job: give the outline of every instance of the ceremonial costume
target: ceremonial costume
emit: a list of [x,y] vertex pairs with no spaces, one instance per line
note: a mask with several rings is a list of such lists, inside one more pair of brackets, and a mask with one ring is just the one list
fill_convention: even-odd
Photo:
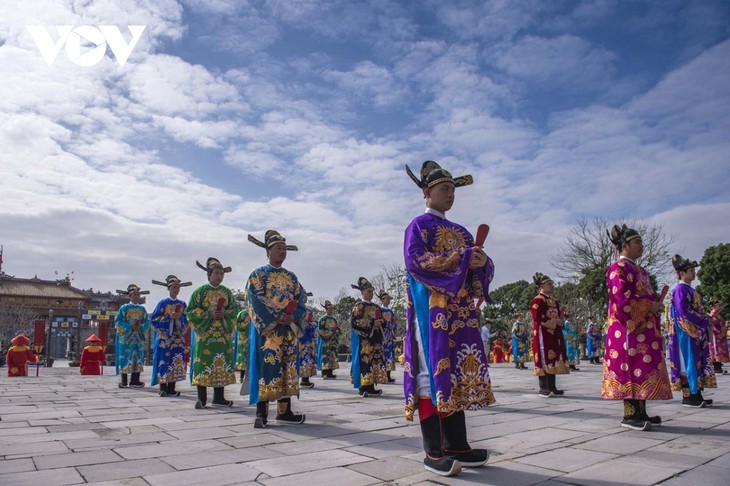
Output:
[[250,347],[250,320],[248,316],[248,309],[244,307],[238,314],[236,318],[235,351],[235,370],[239,372],[240,380],[242,384],[244,381],[245,375],[249,365]]
[[563,332],[566,345],[566,352],[570,370],[579,370],[577,367],[580,361],[579,346],[579,332],[577,326],[571,322],[566,318],[564,323]]
[[20,333],[11,340],[12,345],[8,350],[6,357],[6,364],[8,368],[8,377],[27,376],[28,367],[27,363],[30,361],[34,363],[38,361],[36,356],[28,345],[30,341],[27,337]]
[[224,267],[218,259],[209,257],[205,266],[196,261],[197,266],[207,272],[209,282],[197,288],[190,297],[186,311],[186,315],[193,332],[191,336],[192,347],[191,354],[191,384],[197,387],[198,400],[195,405],[196,410],[204,408],[207,402],[207,387],[214,387],[213,405],[232,407],[233,401],[224,399],[225,386],[236,382],[234,371],[233,343],[232,339],[236,318],[239,311],[237,303],[230,289],[222,285],[223,276],[231,271],[231,267]]
[[165,282],[152,280],[153,284],[167,287],[170,292],[170,296],[160,301],[153,312],[151,318],[152,325],[155,331],[152,377],[151,383],[154,387],[159,383],[160,390],[159,395],[163,397],[170,396],[179,396],[180,392],[175,390],[176,382],[186,380],[186,360],[184,336],[189,326],[185,312],[187,303],[177,298],[180,288],[193,285],[191,282],[183,282],[174,275],[167,275]]
[[493,358],[493,363],[501,363],[505,361],[505,350],[502,348],[500,340],[494,340],[494,347],[492,352]]
[[[539,395],[543,397],[550,397],[564,394],[563,390],[556,389],[556,374],[566,374],[570,372],[562,329],[564,325],[563,312],[558,301],[541,290],[538,295],[532,300],[530,305],[533,321],[533,336],[532,349],[534,357],[534,371],[539,381]],[[538,272],[533,278],[535,285],[542,289],[547,284],[552,289],[553,282],[549,277]]]
[[518,319],[512,326],[511,332],[512,338],[512,350],[515,366],[517,369],[527,369],[524,363],[528,357],[529,339],[530,332],[527,326]]
[[586,328],[586,341],[587,353],[590,359],[590,364],[601,364],[601,348],[604,342],[604,338],[602,328],[596,323],[590,320]]
[[661,423],[661,417],[648,417],[646,410],[646,400],[667,400],[672,398],[664,357],[660,321],[661,307],[651,285],[647,272],[629,257],[640,258],[642,250],[640,234],[623,224],[623,228],[614,225],[610,234],[611,240],[621,253],[619,259],[612,263],[607,273],[608,306],[607,329],[606,333],[601,398],[624,401],[624,418],[621,426],[637,430],[649,430],[652,424],[657,425]]
[[723,363],[730,363],[730,356],[728,348],[728,341],[727,336],[728,326],[721,313],[721,306],[719,302],[713,302],[713,309],[710,315],[713,330],[711,340],[714,363],[714,370],[716,374],[727,374],[727,370],[723,370]]
[[306,296],[295,274],[282,267],[287,251],[298,251],[296,246],[286,244],[285,237],[273,230],[267,230],[264,243],[249,235],[249,241],[265,249],[270,263],[253,271],[248,279],[246,288],[247,302],[251,325],[251,354],[249,375],[249,388],[250,404],[257,404],[254,428],[265,428],[268,421],[268,405],[271,400],[278,400],[276,422],[291,423],[303,423],[306,416],[292,413],[290,397],[299,395],[298,365],[299,337],[305,324],[307,310],[305,306]]
[[683,279],[676,286],[673,292],[670,313],[673,323],[669,331],[669,358],[671,365],[671,377],[672,389],[683,393],[682,406],[703,408],[712,405],[712,400],[705,399],[702,395],[703,388],[717,388],[710,348],[709,333],[710,317],[702,311],[700,296],[691,286],[689,282],[694,279],[694,268],[698,266],[697,262],[684,259],[679,255],[673,255],[672,263],[679,277],[691,271],[691,278],[687,281]]
[[[298,361],[299,375],[301,379],[300,387],[314,388],[314,384],[308,379],[317,374],[317,361],[316,342],[315,338],[317,325],[312,308],[306,305],[306,312],[301,335],[299,339],[299,354]],[[310,293],[305,293],[305,303],[308,297],[313,295]]]
[[[144,383],[139,380],[142,371],[146,339],[145,334],[151,324],[145,307],[138,304],[140,295],[150,294],[148,290],[142,291],[136,284],[130,284],[126,290],[117,290],[118,294],[127,296],[132,301],[121,306],[115,318],[116,338],[116,364],[115,368],[116,374],[121,375],[121,381],[118,386],[123,389],[129,386],[136,388],[144,387]],[[127,376],[131,372],[131,379],[128,384]]]
[[103,365],[105,358],[104,347],[101,345],[102,341],[94,334],[85,340],[89,343],[82,351],[80,360],[79,369],[81,375],[101,375],[101,366]]
[[[405,231],[404,256],[407,273],[406,324],[404,343],[404,378],[405,414],[408,421],[418,411],[425,452],[424,466],[427,470],[446,476],[457,474],[463,467],[479,467],[488,461],[488,451],[481,449],[473,449],[468,445],[464,410],[480,410],[494,402],[488,368],[488,360],[479,330],[479,311],[474,302],[478,298],[490,302],[488,290],[494,271],[493,262],[475,244],[472,236],[464,227],[446,219],[445,213],[452,205],[454,188],[473,183],[471,176],[453,177],[432,160],[422,164],[420,181],[406,165],[407,173],[422,190],[427,204],[426,212],[414,218]],[[482,262],[481,266],[472,268],[472,262]]]
[[[383,330],[384,322],[382,318],[382,312],[379,306],[363,296],[363,300],[355,304],[351,312],[351,328],[357,334],[358,342],[358,349],[354,352],[352,360],[352,368],[353,384],[358,390],[361,397],[378,396],[382,395],[382,390],[376,390],[375,385],[385,383],[387,378],[383,348]],[[363,292],[369,290],[371,295],[373,290],[372,284],[364,277],[359,277],[357,285],[353,284],[350,286]]]
[[390,373],[395,370],[395,345],[397,326],[395,313],[388,307],[391,299],[390,295],[385,292],[379,292],[378,297],[381,302],[381,314],[384,322],[383,327],[383,347],[385,367],[388,383],[393,383],[395,382]]
[[338,348],[341,331],[335,318],[331,314],[334,310],[334,306],[330,301],[326,300],[324,304],[327,315],[322,316],[318,321],[317,332],[318,336],[317,341],[317,356],[318,368],[322,373],[323,379],[332,379],[336,378],[332,371],[339,368],[338,355]]

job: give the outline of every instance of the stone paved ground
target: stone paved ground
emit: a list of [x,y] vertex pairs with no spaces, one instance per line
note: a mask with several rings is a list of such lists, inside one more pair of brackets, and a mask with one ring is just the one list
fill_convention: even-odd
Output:
[[303,391],[301,401],[294,401],[294,410],[307,413],[307,424],[296,426],[273,425],[264,431],[252,429],[254,410],[238,397],[238,385],[227,386],[226,397],[237,399],[234,408],[194,410],[194,390],[188,385],[181,386],[181,398],[160,398],[152,388],[118,390],[115,376],[80,377],[76,368],[54,367],[26,379],[8,379],[3,368],[0,385],[0,484],[44,486],[86,483],[128,485],[243,484],[280,485],[355,486],[390,483],[406,485],[454,484],[539,485],[598,484],[728,485],[730,474],[730,375],[717,377],[720,388],[706,394],[718,403],[709,409],[681,408],[678,397],[671,401],[650,403],[650,412],[661,414],[666,423],[650,432],[636,432],[620,428],[621,403],[599,400],[600,366],[585,364],[580,372],[557,378],[567,394],[561,398],[539,399],[532,371],[518,371],[506,363],[490,368],[498,404],[483,411],[466,414],[472,446],[487,447],[492,453],[488,466],[466,471],[454,478],[442,478],[423,470],[419,426],[403,419],[401,374],[396,385],[383,385],[384,397],[361,399],[349,385],[346,367],[335,382],[314,378],[315,388]]

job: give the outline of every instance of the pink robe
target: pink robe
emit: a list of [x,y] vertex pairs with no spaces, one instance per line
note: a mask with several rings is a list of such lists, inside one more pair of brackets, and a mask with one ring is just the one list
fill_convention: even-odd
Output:
[[610,266],[607,276],[607,284],[609,296],[608,313],[601,398],[608,399],[667,400],[673,398],[664,357],[662,333],[658,314],[650,312],[651,303],[658,300],[651,286],[648,274],[644,269],[629,259],[622,257]]
[[713,327],[713,336],[711,336],[711,342],[713,350],[714,361],[724,363],[730,362],[730,354],[728,348],[728,343],[727,334],[728,326],[720,313],[710,316]]

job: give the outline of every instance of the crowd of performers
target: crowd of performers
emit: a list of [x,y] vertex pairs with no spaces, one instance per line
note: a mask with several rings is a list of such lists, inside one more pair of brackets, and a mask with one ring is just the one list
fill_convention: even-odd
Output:
[[[322,379],[336,379],[340,330],[331,301],[324,301],[325,314],[315,321],[313,308],[307,305],[308,296],[295,274],[283,267],[288,252],[298,250],[277,231],[268,230],[262,242],[249,234],[249,241],[265,250],[268,263],[249,274],[241,303],[222,282],[231,269],[212,257],[197,266],[207,273],[207,283],[194,290],[188,302],[178,299],[181,287],[193,285],[172,275],[151,283],[167,287],[170,296],[160,301],[150,316],[140,302],[140,296],[150,292],[133,284],[118,292],[130,298],[116,316],[116,367],[120,388],[146,386],[140,379],[147,328],[154,331],[152,382],[162,397],[180,396],[175,383],[188,379],[197,389],[196,410],[208,407],[208,388],[213,388],[212,405],[230,407],[234,403],[223,395],[226,386],[242,381],[241,393],[256,407],[254,428],[267,428],[271,401],[276,402],[276,422],[304,424],[306,415],[293,412],[291,398],[299,396],[300,388],[315,386],[309,379],[321,371]],[[488,323],[480,329],[480,301],[490,303],[489,290],[495,266],[483,250],[484,232],[475,239],[467,229],[445,217],[455,201],[455,189],[472,184],[472,176],[454,177],[434,161],[425,161],[418,177],[405,167],[426,201],[426,211],[413,219],[404,232],[404,256],[407,273],[405,334],[403,345],[405,416],[409,421],[418,415],[425,453],[424,468],[442,476],[456,475],[465,467],[480,467],[488,461],[489,451],[469,446],[465,411],[486,408],[495,401],[488,367],[492,334]],[[665,306],[651,285],[647,272],[636,263],[644,251],[640,233],[625,226],[614,226],[608,234],[619,255],[607,271],[608,315],[605,332],[592,318],[585,331],[587,355],[592,363],[602,364],[601,398],[624,401],[622,427],[646,431],[663,422],[659,416],[648,416],[647,400],[671,400],[673,391],[682,391],[682,406],[703,408],[713,404],[701,392],[717,386],[716,373],[723,373],[722,364],[729,362],[726,323],[716,302],[708,315],[702,309],[698,293],[691,287],[697,263],[675,254],[672,263],[679,279],[671,297],[666,345],[660,321]],[[538,271],[533,278],[537,294],[531,302],[532,330],[517,316],[507,351],[497,339],[491,352],[495,362],[512,353],[516,369],[524,369],[531,353],[539,397],[552,398],[566,393],[557,386],[557,378],[579,368],[581,334],[553,294],[554,281]],[[382,396],[377,385],[394,382],[396,321],[387,292],[378,292],[364,276],[351,286],[359,291],[362,299],[351,309],[351,383],[362,398]],[[27,363],[36,359],[25,336],[18,335],[7,355],[9,377],[27,375]],[[94,334],[81,355],[81,374],[97,374],[104,359],[104,343]]]

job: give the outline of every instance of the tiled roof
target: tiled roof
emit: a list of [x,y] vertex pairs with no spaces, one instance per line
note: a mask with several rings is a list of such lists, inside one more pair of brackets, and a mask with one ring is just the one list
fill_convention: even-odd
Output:
[[67,299],[89,299],[88,295],[80,290],[69,285],[52,281],[42,280],[36,277],[31,279],[11,278],[3,278],[0,282],[0,296],[29,297],[39,297]]

